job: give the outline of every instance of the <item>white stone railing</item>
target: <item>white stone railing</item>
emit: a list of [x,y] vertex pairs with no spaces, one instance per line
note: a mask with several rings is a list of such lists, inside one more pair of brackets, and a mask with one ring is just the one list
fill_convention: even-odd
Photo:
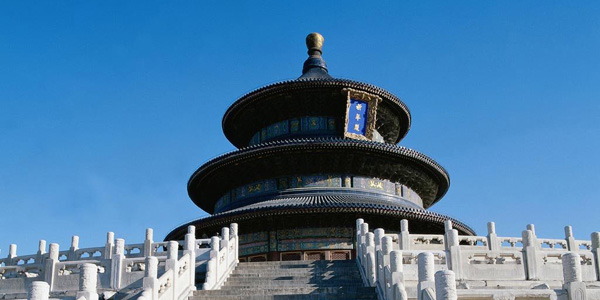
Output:
[[220,287],[238,261],[238,249],[237,224],[231,224],[231,235],[229,228],[223,228],[221,237],[214,237],[210,239],[195,239],[195,226],[189,226],[184,241],[153,242],[153,229],[147,229],[145,242],[137,244],[126,244],[123,239],[114,239],[114,233],[108,232],[106,244],[102,247],[78,249],[79,237],[73,236],[70,249],[60,252],[58,244],[50,244],[48,253],[46,253],[46,241],[40,241],[38,254],[18,256],[16,244],[10,245],[8,258],[0,259],[0,294],[7,299],[25,298],[46,300],[49,296],[56,297],[74,297],[78,300],[98,300],[98,293],[103,293],[104,298],[109,298],[117,292],[136,293],[141,289],[146,300],[184,300],[196,289],[195,284],[196,265],[208,264],[209,268],[204,288],[215,289]]
[[[420,300],[440,298],[440,289],[445,298],[456,298],[457,293],[455,280],[465,283],[471,282],[479,284],[488,281],[494,281],[495,287],[529,286],[514,283],[520,281],[531,281],[532,286],[548,283],[553,284],[558,283],[570,295],[575,295],[574,288],[586,293],[584,282],[595,282],[597,287],[600,274],[598,263],[600,243],[600,232],[593,233],[591,241],[575,240],[570,226],[565,227],[565,239],[542,239],[536,237],[534,226],[529,225],[520,238],[504,237],[497,237],[494,223],[488,223],[488,236],[460,236],[449,221],[445,223],[445,234],[439,235],[409,234],[407,220],[401,220],[401,229],[399,234],[387,234],[380,228],[369,233],[369,225],[359,218],[356,224],[356,259],[365,285],[375,287],[381,299],[407,299],[407,285],[409,292],[416,292],[416,298]],[[516,291],[503,290],[508,299],[546,297],[556,300],[557,294],[551,290],[535,290],[528,289]],[[467,289],[458,289],[459,297],[484,299],[488,296],[497,299],[499,292],[482,292],[483,287],[479,287],[479,292]],[[600,291],[593,291],[599,295]]]

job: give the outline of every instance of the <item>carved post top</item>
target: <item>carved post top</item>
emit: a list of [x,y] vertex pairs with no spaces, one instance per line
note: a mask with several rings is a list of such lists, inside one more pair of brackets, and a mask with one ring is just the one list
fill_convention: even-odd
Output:
[[211,237],[211,250],[218,251],[220,250],[220,238],[216,236],[212,236],[214,237]]
[[456,281],[454,272],[450,270],[441,270],[435,273],[436,298],[438,300],[457,300],[456,285]]
[[223,227],[221,230],[221,236],[222,240],[227,241],[229,240],[230,234],[230,229],[227,227]]
[[573,252],[569,252],[569,253],[562,255],[562,261],[564,281],[565,283],[578,282],[582,282],[581,262],[581,258],[578,254]]
[[374,230],[374,234],[375,244],[376,246],[380,246],[382,242],[382,238],[385,236],[385,232],[384,229],[380,228],[378,228]]
[[488,234],[494,234],[496,233],[495,222],[488,222],[487,224]]
[[27,298],[30,300],[48,300],[49,298],[50,287],[48,283],[43,281],[33,281],[30,286],[29,289],[29,294]]
[[565,226],[564,229],[565,234],[565,238],[575,237],[573,235],[573,233],[572,226]]
[[125,253],[124,248],[125,244],[125,240],[121,238],[117,238],[116,241],[115,254],[123,254]]
[[189,225],[187,229],[188,229],[188,233],[191,234],[195,234],[196,228],[194,225]]
[[10,244],[9,249],[9,253],[8,258],[13,258],[17,256],[17,245],[15,244]]
[[399,250],[394,250],[390,252],[390,258],[391,272],[402,272],[403,270],[402,252]]
[[152,241],[153,239],[153,229],[151,228],[147,228],[145,234],[145,240],[148,241]]
[[196,245],[195,241],[196,241],[194,233],[188,233],[185,235],[184,246],[184,250],[190,250],[194,251],[196,247]]
[[528,224],[526,228],[526,229],[531,231],[535,237],[535,228],[534,224]]
[[446,248],[447,247],[456,246],[459,246],[458,232],[459,231],[455,229],[451,229],[447,234]]
[[45,254],[46,252],[46,242],[45,240],[41,240],[39,241],[38,252],[40,254]]
[[522,241],[523,247],[527,247],[534,246],[534,234],[532,230],[526,230],[522,232]]
[[156,278],[158,277],[158,260],[156,257],[152,256],[148,256],[145,261],[146,263],[145,277]]
[[409,225],[408,220],[404,219],[403,218],[400,222],[400,226],[401,232],[409,232],[409,227],[408,227]]
[[364,219],[360,218],[356,220],[356,231],[359,232],[360,232],[361,227],[361,223],[362,224],[364,223]]
[[80,291],[84,291],[95,292],[97,291],[97,278],[98,268],[96,265],[89,263],[85,263],[80,266],[80,274],[79,287]]
[[49,258],[57,261],[59,257],[59,244],[55,243],[51,243],[49,247]]
[[592,249],[596,249],[600,248],[600,232],[593,232],[591,235],[591,237]]
[[361,231],[360,229],[361,235],[366,235],[369,231],[369,227],[368,223],[362,223],[361,226]]
[[231,237],[237,237],[238,235],[238,224],[236,223],[231,223],[230,226],[230,233]]
[[428,281],[434,281],[434,255],[430,252],[422,252],[418,254],[418,278],[419,282]]
[[169,241],[167,244],[168,248],[167,249],[167,259],[177,259],[178,257],[178,252],[179,246],[178,242],[174,241]]
[[73,237],[72,235],[71,244],[71,249],[73,250],[77,250],[79,247],[79,236],[75,235]]
[[367,233],[366,244],[368,246],[375,246],[375,238],[374,233],[370,232]]
[[107,235],[106,244],[114,244],[114,232],[107,232]]
[[452,230],[453,229],[452,222],[451,220],[447,220],[444,222],[445,232],[448,232]]
[[384,236],[382,239],[382,243],[381,248],[384,255],[388,255],[392,250],[392,237],[388,236]]

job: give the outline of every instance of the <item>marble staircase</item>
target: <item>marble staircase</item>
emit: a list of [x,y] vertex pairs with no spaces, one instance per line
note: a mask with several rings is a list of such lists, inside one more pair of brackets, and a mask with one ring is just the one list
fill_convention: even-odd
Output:
[[346,261],[311,261],[259,262],[239,263],[223,287],[219,290],[197,290],[188,300],[205,300],[209,299],[222,300],[263,300],[272,299],[311,300],[332,299],[345,300],[356,299],[373,300],[378,299],[374,287],[364,287],[358,268],[354,260]]

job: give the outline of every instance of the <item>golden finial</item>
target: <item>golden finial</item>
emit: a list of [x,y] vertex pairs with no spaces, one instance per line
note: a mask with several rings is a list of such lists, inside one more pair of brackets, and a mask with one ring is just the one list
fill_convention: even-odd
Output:
[[306,38],[306,44],[308,49],[311,50],[317,50],[321,52],[322,52],[322,48],[324,41],[324,39],[322,35],[318,33],[314,32],[309,34]]

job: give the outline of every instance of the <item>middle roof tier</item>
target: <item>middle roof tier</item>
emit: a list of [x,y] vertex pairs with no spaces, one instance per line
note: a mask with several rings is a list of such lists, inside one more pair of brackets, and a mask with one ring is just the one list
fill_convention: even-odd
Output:
[[[313,192],[335,188],[354,188],[351,192],[364,193],[378,193],[383,197],[396,197],[427,209],[441,199],[448,189],[450,181],[446,170],[430,158],[414,150],[390,144],[368,141],[338,138],[305,138],[272,141],[248,147],[228,153],[213,159],[203,165],[193,174],[188,183],[188,193],[193,202],[209,214],[235,208],[237,205],[230,205],[232,192],[240,200],[239,205],[245,205],[252,201],[256,202],[269,200],[271,196],[289,193]],[[298,184],[298,179],[302,181],[309,177],[312,183],[321,177],[325,180],[339,180],[339,184],[312,185]],[[261,191],[250,197],[245,194],[240,198],[240,188],[249,192]],[[265,184],[270,185],[265,194]],[[376,189],[371,189],[372,184]]]

